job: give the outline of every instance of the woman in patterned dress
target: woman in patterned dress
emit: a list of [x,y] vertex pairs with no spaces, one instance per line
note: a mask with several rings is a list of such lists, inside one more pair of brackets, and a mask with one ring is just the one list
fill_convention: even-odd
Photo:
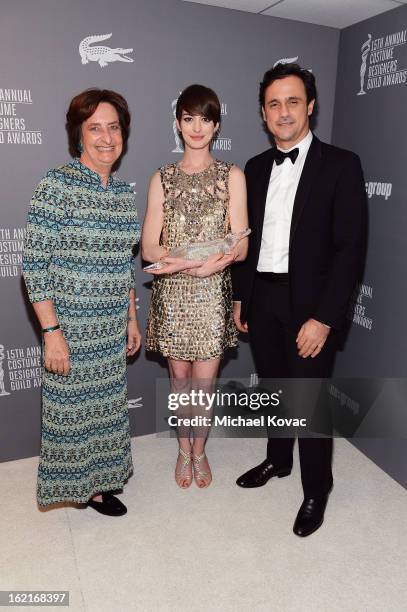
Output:
[[[162,269],[153,271],[154,277],[151,305],[147,327],[146,349],[159,352],[167,358],[172,389],[178,393],[193,389],[211,392],[218,371],[221,358],[226,348],[237,345],[237,332],[233,321],[231,280],[229,267],[233,262],[243,260],[247,251],[247,238],[242,239],[230,255],[215,254],[203,263],[167,257],[168,249],[193,243],[222,238],[229,232],[239,232],[247,228],[246,194],[244,174],[237,166],[213,158],[210,152],[210,144],[220,124],[220,103],[214,91],[201,85],[192,85],[185,89],[179,97],[176,109],[177,126],[184,143],[184,153],[180,162],[167,165],[154,174],[150,183],[147,211],[142,233],[142,256],[146,261],[155,262],[160,260],[166,264]],[[184,426],[178,428],[179,453],[175,470],[176,483],[182,488],[190,487],[193,472],[196,483],[201,489],[210,485],[212,475],[204,449],[209,429],[205,426],[189,428],[187,420]],[[182,415],[177,410],[177,417],[192,417],[191,408],[187,406]],[[201,406],[200,416],[211,416],[207,406]]]
[[90,89],[72,99],[67,115],[67,128],[71,153],[78,156],[70,163],[49,171],[36,188],[29,211],[23,262],[23,273],[29,296],[43,333],[42,439],[38,477],[37,498],[40,508],[60,502],[86,503],[99,512],[113,516],[125,514],[127,507],[111,492],[121,489],[133,471],[127,403],[126,356],[133,356],[140,347],[141,338],[136,318],[135,291],[132,267],[132,249],[139,239],[139,227],[133,192],[129,184],[112,178],[111,171],[124,152],[129,135],[130,117],[127,104],[123,97],[113,91]]

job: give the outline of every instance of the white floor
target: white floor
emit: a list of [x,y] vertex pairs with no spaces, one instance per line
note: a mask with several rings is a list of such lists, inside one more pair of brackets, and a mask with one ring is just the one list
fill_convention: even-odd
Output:
[[1,499],[0,538],[0,590],[70,590],[70,611],[200,611],[335,612],[401,612],[407,610],[407,530],[406,491],[345,440],[335,440],[335,483],[322,528],[305,540],[292,534],[292,525],[302,499],[297,459],[291,478],[275,479],[259,490],[242,490],[233,483],[238,475],[264,458],[265,440],[211,439],[207,447],[215,479],[207,490],[200,490],[193,484],[189,490],[180,490],[173,481],[176,441],[152,436],[133,439],[133,452],[136,471],[121,496],[129,511],[125,517],[107,518],[89,509],[64,508],[45,512],[38,511],[35,501],[36,458],[0,464]]

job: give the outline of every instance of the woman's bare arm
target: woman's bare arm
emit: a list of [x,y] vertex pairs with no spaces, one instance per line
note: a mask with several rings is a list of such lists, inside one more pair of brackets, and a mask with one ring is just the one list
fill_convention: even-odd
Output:
[[166,249],[159,244],[163,225],[163,209],[164,195],[159,170],[151,177],[148,193],[147,209],[142,230],[141,247],[142,258],[146,261],[151,262],[156,262],[166,255]]

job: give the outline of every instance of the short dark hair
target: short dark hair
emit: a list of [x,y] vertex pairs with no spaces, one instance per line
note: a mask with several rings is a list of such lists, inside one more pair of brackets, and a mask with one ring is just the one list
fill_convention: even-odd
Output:
[[95,113],[97,107],[102,101],[111,104],[117,111],[121,128],[123,144],[123,150],[122,155],[126,152],[128,139],[130,132],[130,123],[131,117],[126,100],[121,95],[114,91],[96,88],[92,88],[84,91],[77,95],[71,100],[66,116],[66,127],[68,135],[69,147],[69,151],[74,158],[81,153],[80,146],[82,123]]
[[193,115],[201,115],[212,121],[216,124],[220,122],[221,116],[221,106],[217,94],[211,89],[199,84],[193,84],[184,89],[177,100],[176,111],[176,118],[180,121],[182,117],[182,112],[184,111]]
[[282,79],[289,76],[295,76],[301,79],[304,85],[306,93],[307,103],[308,104],[313,100],[317,101],[317,94],[315,77],[311,71],[303,68],[298,63],[282,63],[280,62],[271,69],[266,72],[260,85],[259,94],[260,107],[264,107],[265,101],[265,91],[274,81]]

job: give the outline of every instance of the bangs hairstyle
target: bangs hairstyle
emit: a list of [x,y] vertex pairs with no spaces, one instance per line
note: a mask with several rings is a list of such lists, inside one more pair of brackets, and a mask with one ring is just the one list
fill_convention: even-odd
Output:
[[214,124],[220,123],[221,115],[221,106],[218,97],[215,92],[211,89],[202,85],[194,84],[183,90],[178,99],[176,107],[176,118],[181,121],[183,111],[184,111],[192,115],[200,115],[215,123]]
[[110,104],[116,109],[121,129],[123,144],[123,150],[122,155],[127,151],[127,143],[130,132],[130,121],[131,117],[126,100],[119,93],[109,90],[93,88],[84,91],[73,98],[69,106],[66,116],[66,127],[68,135],[69,147],[70,154],[76,158],[81,152],[79,148],[81,137],[81,129],[82,123],[92,116],[98,106],[102,101]]

